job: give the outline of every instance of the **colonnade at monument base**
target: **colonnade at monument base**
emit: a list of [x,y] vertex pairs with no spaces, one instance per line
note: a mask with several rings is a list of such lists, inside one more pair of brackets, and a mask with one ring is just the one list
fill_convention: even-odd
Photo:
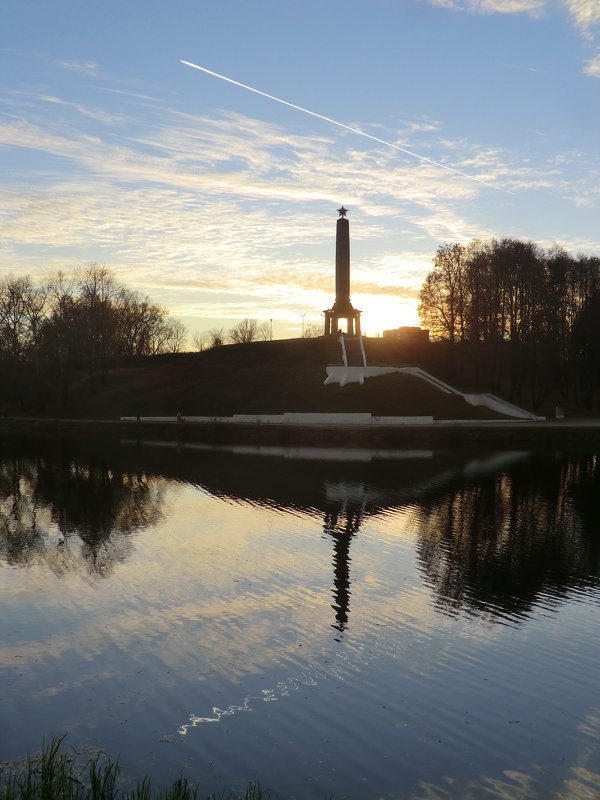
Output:
[[342,312],[338,311],[335,306],[331,309],[324,311],[325,318],[324,335],[329,336],[339,335],[340,329],[340,320],[346,321],[346,330],[341,331],[348,336],[353,337],[361,336],[360,318],[361,312],[352,308],[346,309]]

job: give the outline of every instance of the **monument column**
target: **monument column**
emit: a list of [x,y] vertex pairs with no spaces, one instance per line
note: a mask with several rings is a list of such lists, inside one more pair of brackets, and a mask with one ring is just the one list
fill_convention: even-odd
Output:
[[342,205],[338,212],[339,216],[336,228],[335,282],[335,301],[331,309],[325,310],[325,327],[324,332],[326,336],[337,335],[339,327],[339,319],[347,321],[347,335],[352,337],[361,335],[360,322],[360,311],[353,308],[350,298],[350,245],[349,222],[346,217],[347,209]]
[[350,306],[350,250],[349,221],[345,216],[346,210],[342,207],[339,211],[341,216],[337,219],[336,236],[336,258],[335,262],[336,274],[336,291],[335,306],[342,308],[346,308]]

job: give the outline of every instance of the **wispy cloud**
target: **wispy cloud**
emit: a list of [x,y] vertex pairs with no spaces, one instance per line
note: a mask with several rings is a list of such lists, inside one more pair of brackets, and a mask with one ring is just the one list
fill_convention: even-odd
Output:
[[588,75],[600,79],[600,49],[595,56],[587,62],[583,72]]
[[270,100],[322,121],[357,136],[364,137],[377,145],[388,147],[425,163],[431,164],[439,168],[461,176],[466,179],[481,182],[479,178],[460,172],[455,168],[443,163],[435,161],[431,158],[392,141],[385,140],[362,129],[323,115],[275,96],[226,76],[212,71],[202,66],[187,61],[181,60],[182,65],[198,70],[215,78],[266,98]]
[[432,6],[473,13],[488,14],[515,14],[526,13],[533,16],[538,16],[546,9],[546,0],[425,0]]
[[[436,7],[477,14],[526,14],[537,19],[550,9],[550,0],[422,0],[428,4]],[[596,39],[595,33],[600,24],[600,0],[562,0],[563,7],[583,36],[592,43]],[[600,50],[597,55],[586,62],[582,72],[587,75],[600,78]],[[539,72],[536,68],[514,64],[508,64],[514,68],[534,72]]]
[[111,125],[124,122],[125,118],[124,115],[105,112],[103,109],[92,108],[79,104],[67,101],[54,96],[40,95],[39,100],[49,104],[74,110],[83,116],[96,121]]
[[538,15],[546,8],[546,0],[468,0],[468,4],[473,11],[484,13],[518,14],[523,13],[534,15]]
[[[167,124],[142,131],[124,119],[127,137],[118,135],[112,117],[50,95],[34,100],[78,112],[66,121],[39,112],[39,123],[0,116],[0,147],[13,149],[24,162],[35,152],[30,171],[22,166],[19,180],[5,174],[0,190],[0,220],[6,270],[41,274],[58,269],[70,270],[92,260],[108,264],[127,285],[188,314],[209,317],[217,304],[220,316],[233,319],[250,315],[294,320],[302,310],[326,308],[331,301],[336,209],[343,201],[352,215],[353,286],[368,319],[370,304],[390,293],[400,302],[413,303],[436,247],[442,241],[464,241],[498,235],[498,223],[473,222],[488,189],[381,146],[358,143],[346,132],[299,136],[278,126],[230,112],[210,117],[166,111],[160,116]],[[571,192],[572,199],[594,196],[576,169],[578,155],[566,153],[564,162],[524,164],[524,158],[442,135],[442,126],[434,120],[405,120],[402,129],[388,132],[389,139],[424,141],[436,157],[492,182],[497,180],[517,191],[531,191],[543,185],[549,191]],[[83,125],[92,116],[93,136]]]
[[[575,24],[585,39],[592,43],[596,40],[597,42],[596,30],[600,24],[600,0],[565,0],[565,5]],[[600,78],[600,50],[598,50],[595,56],[586,61],[583,68],[583,73],[591,77]]]
[[502,66],[521,71],[528,72],[536,74],[541,74],[543,71],[539,68],[526,65],[507,62],[500,62]]
[[457,8],[455,0],[425,0],[426,3],[435,7],[454,9]]
[[75,62],[59,61],[54,63],[60,68],[71,72],[75,72],[93,77],[97,76],[99,68],[99,64],[95,62]]
[[565,0],[565,4],[575,23],[580,30],[590,39],[592,35],[592,28],[596,25],[600,23],[600,4],[599,0]]

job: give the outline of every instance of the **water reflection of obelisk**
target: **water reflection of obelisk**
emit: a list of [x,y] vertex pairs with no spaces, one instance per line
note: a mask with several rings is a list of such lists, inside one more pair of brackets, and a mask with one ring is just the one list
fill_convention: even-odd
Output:
[[335,612],[336,622],[333,627],[337,628],[340,632],[344,631],[348,623],[350,594],[350,546],[352,538],[359,529],[364,515],[365,503],[356,492],[356,487],[342,484],[327,487],[327,493],[328,499],[335,499],[337,507],[326,513],[324,521],[324,531],[330,535],[334,542],[333,564],[334,568],[334,602],[332,606]]
[[334,304],[332,308],[324,311],[325,319],[325,326],[324,335],[329,336],[337,334],[340,320],[346,320],[347,326],[347,336],[360,336],[360,311],[353,309],[350,298],[350,247],[349,222],[346,217],[347,211],[343,206],[338,210],[339,216],[337,221],[336,238],[335,283],[336,295]]

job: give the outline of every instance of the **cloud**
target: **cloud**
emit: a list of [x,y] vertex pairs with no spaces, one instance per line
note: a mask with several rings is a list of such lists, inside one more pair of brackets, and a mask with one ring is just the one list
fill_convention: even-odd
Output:
[[523,13],[527,13],[533,15],[539,15],[545,8],[546,4],[546,0],[468,0],[469,5],[473,11],[483,13],[502,13],[506,14]]
[[589,38],[591,38],[591,28],[595,25],[600,23],[600,2],[597,0],[565,0],[566,6],[574,21],[578,28]]
[[425,0],[435,7],[445,8],[472,13],[491,14],[497,13],[502,14],[513,14],[526,13],[534,16],[538,16],[545,10],[547,0]]
[[[600,25],[600,0],[565,0],[566,7],[572,17],[575,24],[582,34],[588,41],[593,42],[595,37],[593,31],[594,27]],[[589,59],[585,64],[583,71],[586,75],[600,79],[600,50],[598,50],[595,56]]]
[[600,78],[600,49],[595,56],[587,62],[583,72],[591,77]]
[[437,7],[453,9],[458,8],[455,4],[454,0],[426,0],[431,6]]
[[98,74],[99,65],[95,62],[77,62],[57,61],[59,62],[54,62],[59,68],[70,71],[94,77]]
[[508,68],[536,74],[540,74],[544,71],[538,68],[521,64],[506,62],[501,62],[502,66],[506,66]]
[[46,103],[74,110],[83,116],[102,123],[112,125],[124,122],[125,116],[106,112],[100,109],[93,109],[78,103],[69,102],[54,96],[44,95],[40,95],[39,100]]
[[[365,201],[370,193],[397,195],[400,187],[403,198],[423,202],[427,192],[436,197],[470,197],[478,188],[469,182],[448,176],[435,167],[373,145],[358,148],[349,134],[334,137],[296,136],[282,131],[275,126],[235,114],[227,114],[218,118],[176,117],[177,124],[126,140],[103,137],[100,128],[92,136],[73,127],[65,129],[64,121],[41,125],[14,119],[0,126],[0,144],[22,149],[34,150],[55,158],[66,159],[97,178],[128,183],[160,184],[182,190],[194,190],[201,186],[203,191],[223,196],[278,199],[300,203],[310,200],[338,200],[342,194],[347,197],[349,185],[353,196]],[[108,125],[115,119],[53,97],[44,97],[43,102],[73,107],[83,116],[92,116]],[[475,175],[485,170],[473,161]],[[340,139],[347,144],[346,148],[333,145]],[[493,178],[493,171],[485,164],[486,175]]]
[[[6,171],[0,191],[0,219],[5,269],[39,276],[60,269],[70,271],[92,261],[108,265],[123,283],[184,316],[256,317],[294,320],[302,313],[329,307],[332,295],[336,208],[342,203],[351,210],[353,276],[364,312],[387,294],[413,303],[438,243],[496,236],[502,221],[482,222],[479,206],[498,193],[375,143],[366,143],[346,132],[306,135],[232,112],[215,116],[184,114],[162,108],[155,126],[140,128],[132,105],[131,119],[117,118],[52,95],[25,98],[22,113],[14,105],[11,117],[0,117],[0,148],[18,155],[19,172]],[[581,163],[571,154],[547,164],[481,146],[467,139],[449,139],[435,120],[403,120],[399,129],[383,131],[382,138],[407,143],[465,172],[525,193],[542,187],[598,202],[589,185],[594,173],[580,171]],[[64,109],[63,119],[48,113],[48,108]]]
[[[549,7],[549,0],[424,0],[429,4],[436,7],[477,14],[527,14],[535,18],[540,17]],[[584,37],[590,41],[594,39],[593,28],[600,24],[600,0],[563,0],[565,8]],[[588,61],[584,69],[585,74],[600,78],[600,54]],[[515,65],[510,65],[516,68],[532,71],[538,71],[530,67]]]

